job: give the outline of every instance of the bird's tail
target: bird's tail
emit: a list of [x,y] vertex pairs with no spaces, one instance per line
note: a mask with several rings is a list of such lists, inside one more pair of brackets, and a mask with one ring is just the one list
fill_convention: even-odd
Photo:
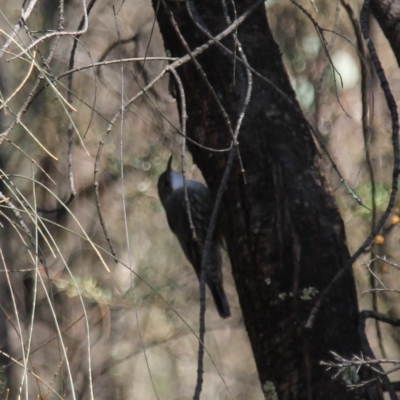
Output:
[[208,284],[209,287],[213,297],[216,307],[220,316],[225,319],[231,316],[230,307],[224,290],[222,285],[218,283],[208,280],[207,284]]

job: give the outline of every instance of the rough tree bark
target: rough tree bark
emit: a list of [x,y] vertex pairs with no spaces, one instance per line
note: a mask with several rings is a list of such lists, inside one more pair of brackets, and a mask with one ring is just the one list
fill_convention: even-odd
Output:
[[[358,308],[353,276],[350,267],[324,303],[310,332],[303,327],[320,294],[349,258],[343,224],[322,168],[320,156],[304,117],[300,111],[277,45],[273,38],[267,21],[265,9],[261,4],[238,29],[238,37],[251,67],[270,80],[276,88],[254,75],[254,84],[251,99],[239,137],[240,150],[247,182],[245,185],[237,157],[223,198],[223,208],[228,218],[227,241],[228,251],[246,328],[251,342],[261,383],[268,399],[276,393],[279,399],[363,399],[382,398],[379,386],[363,387],[349,393],[341,376],[332,381],[332,374],[319,365],[320,361],[331,359],[330,350],[349,358],[354,354],[361,354],[360,342],[357,334]],[[232,139],[215,100],[194,64],[190,62],[177,70],[185,88],[188,117],[188,136],[203,145],[220,149],[229,147]],[[246,76],[244,68],[238,61],[234,67],[232,57],[215,45],[197,58],[216,93],[228,113],[233,127],[237,122],[242,95],[246,87]],[[192,50],[209,39],[198,28],[187,13],[186,2],[152,0],[167,50],[175,57],[184,56],[187,52],[177,35],[170,17],[171,11],[181,32]],[[212,153],[189,144],[194,160],[201,170],[212,192],[216,194],[227,160],[227,153]],[[196,1],[192,2],[198,13],[195,19],[215,36],[227,27],[221,3],[208,0]],[[255,1],[237,0],[235,4],[238,17]],[[222,41],[230,50],[234,50],[233,36]],[[287,94],[292,103],[287,101],[275,88]],[[227,7],[233,20],[233,14],[230,2]]]
[[400,14],[400,0],[371,0],[371,9],[381,28],[389,42],[393,50],[395,56],[399,65],[400,65],[400,26],[399,22]]

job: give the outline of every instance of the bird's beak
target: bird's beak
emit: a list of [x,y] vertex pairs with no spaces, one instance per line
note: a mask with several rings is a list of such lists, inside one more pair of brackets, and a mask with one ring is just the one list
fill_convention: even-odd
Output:
[[172,153],[168,161],[167,168],[168,171],[171,170],[171,166],[173,155],[172,157]]

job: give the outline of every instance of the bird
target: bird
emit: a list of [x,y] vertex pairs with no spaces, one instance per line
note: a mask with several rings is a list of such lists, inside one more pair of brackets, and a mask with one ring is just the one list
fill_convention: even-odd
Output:
[[[158,182],[158,194],[166,213],[167,220],[170,228],[177,238],[186,257],[193,267],[199,280],[200,280],[202,254],[213,208],[213,203],[211,194],[207,186],[200,182],[194,180],[186,179],[187,194],[190,206],[190,212],[192,221],[195,228],[197,240],[194,240],[189,220],[185,198],[184,179],[181,174],[173,170],[171,166],[172,160],[172,154],[168,161],[167,168],[159,177]],[[217,229],[213,236],[206,267],[206,283],[209,288],[220,317],[225,319],[231,316],[230,307],[223,286],[222,262],[221,251],[221,236]]]

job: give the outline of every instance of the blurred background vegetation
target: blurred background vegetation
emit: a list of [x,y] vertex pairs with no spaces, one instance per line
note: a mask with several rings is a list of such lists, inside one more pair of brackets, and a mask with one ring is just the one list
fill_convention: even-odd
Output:
[[[74,60],[75,67],[90,66],[72,74],[72,108],[67,104],[69,75],[56,78],[69,69],[73,39],[69,36],[52,36],[20,56],[20,52],[45,33],[55,31],[59,23],[59,3],[49,0],[38,2],[8,47],[4,47],[27,4],[21,1],[0,0],[1,92],[1,127],[0,166],[1,170],[0,237],[0,325],[1,361],[4,366],[0,376],[0,398],[52,398],[141,399],[166,398],[187,399],[192,397],[197,367],[198,281],[169,228],[156,191],[157,176],[164,170],[170,153],[174,154],[176,170],[181,153],[177,104],[168,89],[168,75],[127,108],[108,133],[108,126],[120,108],[122,95],[127,102],[162,71],[168,61],[151,59],[97,66],[91,63],[135,57],[165,57],[162,40],[154,20],[154,12],[148,0],[95,2],[89,16],[87,32],[80,36]],[[388,111],[375,75],[368,77],[368,101],[372,108],[368,138],[363,137],[361,118],[360,64],[353,27],[341,2],[315,1],[318,13],[309,1],[301,2],[325,31],[329,54],[339,74],[335,76],[316,30],[308,18],[290,1],[267,1],[266,6],[270,23],[304,113],[316,129],[320,142],[327,148],[352,192],[343,184],[325,154],[325,165],[346,227],[349,249],[354,252],[372,229],[374,207],[378,217],[387,204],[391,177],[392,157]],[[259,399],[263,398],[229,267],[229,261],[225,255],[224,280],[233,315],[226,322],[220,319],[211,300],[207,302],[206,369],[203,399]],[[370,268],[388,288],[398,289],[398,269],[381,260],[369,262],[379,256],[398,264],[400,260],[397,207],[372,249],[354,264],[362,309],[372,309]],[[370,322],[369,331],[376,357],[400,358],[400,334],[393,329]],[[397,63],[377,24],[372,20],[372,35],[395,96],[399,97],[400,79]],[[64,30],[76,32],[83,15],[82,1],[64,1]],[[377,292],[374,305],[381,311],[399,317],[398,292]],[[99,221],[98,204],[118,262],[114,260]],[[203,179],[186,153],[188,177]],[[68,158],[71,153],[74,186],[69,183]],[[77,194],[66,207],[59,205],[69,199],[73,186]],[[96,168],[99,197],[96,201],[94,176]],[[359,16],[360,0],[350,4]],[[48,210],[59,208],[59,212],[35,212],[36,208]],[[30,101],[27,111],[18,115],[26,102]],[[356,194],[365,206],[360,206],[352,195]],[[43,62],[53,52],[50,62]]]

